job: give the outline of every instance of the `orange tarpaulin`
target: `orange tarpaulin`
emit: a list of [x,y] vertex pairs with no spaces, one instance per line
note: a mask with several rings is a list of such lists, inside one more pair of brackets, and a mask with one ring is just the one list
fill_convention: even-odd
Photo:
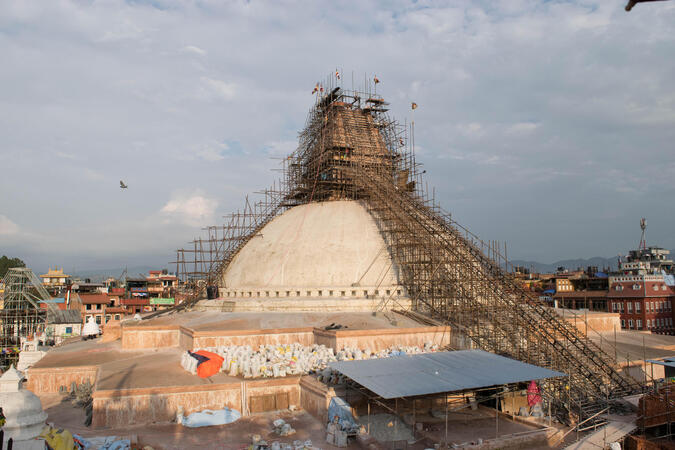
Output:
[[217,354],[203,350],[200,350],[194,353],[210,359],[198,365],[197,370],[197,375],[203,378],[207,378],[214,375],[219,372],[224,360],[222,357]]

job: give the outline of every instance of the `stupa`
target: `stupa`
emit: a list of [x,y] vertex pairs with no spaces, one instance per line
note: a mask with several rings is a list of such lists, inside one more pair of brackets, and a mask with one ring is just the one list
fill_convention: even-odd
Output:
[[32,392],[23,388],[22,383],[23,377],[12,365],[0,378],[0,403],[7,421],[3,427],[4,435],[4,445],[6,449],[8,439],[13,439],[13,450],[42,450],[46,447],[44,441],[38,437],[45,425],[47,414],[43,411],[40,399]]

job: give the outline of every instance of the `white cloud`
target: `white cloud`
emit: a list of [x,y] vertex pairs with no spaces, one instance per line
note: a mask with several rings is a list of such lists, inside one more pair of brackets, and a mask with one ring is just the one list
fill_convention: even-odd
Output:
[[0,235],[15,235],[19,233],[20,229],[18,225],[13,222],[6,216],[0,214]]
[[208,91],[223,99],[228,100],[232,100],[235,96],[237,92],[237,88],[234,83],[230,83],[217,79],[206,77],[201,77],[201,81]]
[[90,168],[83,168],[85,169],[81,169],[81,173],[84,178],[90,181],[100,181],[104,179],[104,175],[100,172],[94,169]]
[[222,154],[229,149],[229,146],[225,143],[212,142],[214,143],[207,144],[199,148],[195,151],[195,155],[199,158],[208,161],[212,162],[222,160],[226,157]]
[[203,49],[196,46],[188,45],[186,46],[185,46],[181,49],[183,52],[195,54],[200,56],[204,56],[208,53]]
[[64,152],[58,151],[54,154],[57,156],[64,159],[74,160],[78,158],[74,155],[75,154]]
[[273,141],[266,143],[264,147],[268,155],[272,157],[283,157],[288,155],[297,149],[298,142],[294,140],[287,140],[285,141]]
[[160,212],[166,217],[172,221],[177,221],[192,226],[203,226],[211,223],[218,204],[217,200],[207,197],[200,191],[196,191],[188,194],[184,193],[177,193],[161,208]]
[[539,127],[539,124],[531,122],[521,122],[512,125],[507,128],[507,134],[519,136],[531,134],[533,132]]

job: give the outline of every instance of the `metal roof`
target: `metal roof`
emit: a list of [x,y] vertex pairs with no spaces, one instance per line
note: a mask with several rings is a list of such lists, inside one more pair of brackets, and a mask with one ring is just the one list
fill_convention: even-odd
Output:
[[47,322],[53,324],[66,324],[81,323],[82,319],[80,310],[68,309],[64,310],[49,310],[48,315]]
[[385,399],[422,395],[446,392],[452,392],[533,380],[566,376],[565,374],[479,350],[463,350],[457,351],[410,355],[376,359],[333,362],[329,366]]
[[661,365],[673,368],[675,368],[675,358],[673,357],[668,357],[661,360],[648,360],[645,362],[649,362],[655,364]]

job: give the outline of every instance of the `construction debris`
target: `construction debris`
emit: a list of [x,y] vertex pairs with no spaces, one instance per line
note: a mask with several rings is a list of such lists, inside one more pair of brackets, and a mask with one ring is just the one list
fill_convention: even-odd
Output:
[[194,352],[187,351],[182,355],[181,364],[184,369],[193,374],[198,374],[198,360],[191,355],[203,351],[207,351],[222,357],[224,361],[220,370],[231,376],[242,376],[246,378],[276,378],[291,375],[301,375],[313,373],[318,373],[320,381],[332,384],[338,384],[344,378],[327,368],[328,363],[338,361],[372,359],[432,352],[438,350],[438,345],[428,342],[422,348],[415,346],[399,346],[375,352],[369,349],[360,349],[347,347],[335,353],[332,348],[321,345],[304,346],[300,344],[284,345],[264,345],[254,352],[251,346],[234,346],[212,347]]

